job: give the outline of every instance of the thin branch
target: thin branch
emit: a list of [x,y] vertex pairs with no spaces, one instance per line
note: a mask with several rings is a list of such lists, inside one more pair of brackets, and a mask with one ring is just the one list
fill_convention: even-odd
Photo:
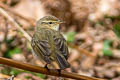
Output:
[[1,2],[0,3],[0,7],[1,7],[15,15],[16,15],[21,18],[27,21],[33,26],[35,26],[35,25],[34,21],[36,20],[26,18],[23,16],[17,13],[11,9],[8,5],[4,4]]
[[8,34],[8,19],[7,21],[5,17],[6,23],[5,21],[5,26],[6,28],[4,34],[5,34],[4,37],[4,41],[6,41]]
[[67,44],[70,46],[73,48],[74,48],[80,52],[80,53],[84,53],[87,57],[88,56],[92,58],[95,58],[95,55],[94,55],[90,52],[82,48],[79,48],[78,46],[71,44]]
[[27,41],[31,41],[31,38],[29,34],[28,36],[28,33],[21,28],[20,25],[18,25],[12,17],[8,15],[8,14],[4,9],[0,8],[0,13],[12,23],[13,23],[16,28],[21,32],[23,33],[23,34],[26,38],[27,39],[29,40]]
[[[105,79],[101,79],[89,77],[81,75],[80,75],[73,73],[62,71],[61,72],[60,76],[59,73],[56,69],[52,70],[53,69],[48,70],[45,68],[31,65],[31,64],[22,63],[17,61],[15,61],[5,58],[0,57],[0,64],[2,64],[14,67],[26,70],[39,73],[50,75],[54,76],[63,77],[75,79],[80,80],[103,80]],[[26,38],[27,39],[29,40],[27,41],[31,41],[31,38],[28,33],[23,30],[15,21],[12,17],[8,15],[8,14],[4,9],[0,8],[0,13],[7,19],[14,24],[14,25],[19,31],[23,33]]]
[[26,70],[39,73],[45,74],[53,76],[63,77],[75,79],[80,80],[103,80],[105,79],[101,79],[89,77],[81,75],[80,75],[73,73],[62,71],[61,72],[60,76],[58,70],[54,69],[49,69],[49,70],[45,68],[37,66],[34,66],[30,64],[24,63],[23,63],[16,61],[4,58],[0,57],[0,64],[2,64],[14,67]]

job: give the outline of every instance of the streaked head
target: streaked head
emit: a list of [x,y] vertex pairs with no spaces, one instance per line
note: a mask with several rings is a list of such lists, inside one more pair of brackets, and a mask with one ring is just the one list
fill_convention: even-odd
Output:
[[42,18],[37,22],[37,27],[45,27],[56,30],[59,30],[59,24],[64,23],[57,18],[53,16],[46,16]]

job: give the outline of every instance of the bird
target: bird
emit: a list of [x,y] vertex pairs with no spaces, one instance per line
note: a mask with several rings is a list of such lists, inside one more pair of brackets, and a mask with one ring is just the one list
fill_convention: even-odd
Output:
[[66,41],[62,34],[61,33],[59,29],[61,23],[62,23],[64,22],[60,20],[54,16],[50,15],[49,16],[45,16],[38,20],[36,24],[35,31],[32,38],[31,43],[32,48],[33,52],[33,56],[34,55],[41,61],[47,62],[46,63],[46,67],[49,64],[51,64],[51,62],[55,61],[58,65],[61,71],[62,70],[70,67],[70,65],[68,61],[67,62],[69,55],[68,46]]

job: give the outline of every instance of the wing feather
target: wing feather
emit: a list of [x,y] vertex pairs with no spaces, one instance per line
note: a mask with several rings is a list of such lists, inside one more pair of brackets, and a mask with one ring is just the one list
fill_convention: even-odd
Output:
[[50,46],[47,41],[43,41],[37,40],[37,41],[33,39],[32,42],[32,44],[35,44],[33,45],[32,46],[34,51],[37,55],[42,57],[47,63],[51,63],[51,59],[49,57],[51,53]]
[[68,48],[66,42],[66,41],[63,36],[58,36],[60,37],[57,36],[52,37],[54,38],[54,42],[56,46],[56,47],[61,53],[65,58],[66,59],[68,59]]

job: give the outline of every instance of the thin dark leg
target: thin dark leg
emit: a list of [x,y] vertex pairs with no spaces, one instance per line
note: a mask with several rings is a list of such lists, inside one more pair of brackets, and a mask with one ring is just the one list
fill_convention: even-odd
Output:
[[49,70],[48,65],[47,63],[44,67],[45,68],[48,70]]
[[61,76],[61,69],[57,69],[58,71],[59,76]]

